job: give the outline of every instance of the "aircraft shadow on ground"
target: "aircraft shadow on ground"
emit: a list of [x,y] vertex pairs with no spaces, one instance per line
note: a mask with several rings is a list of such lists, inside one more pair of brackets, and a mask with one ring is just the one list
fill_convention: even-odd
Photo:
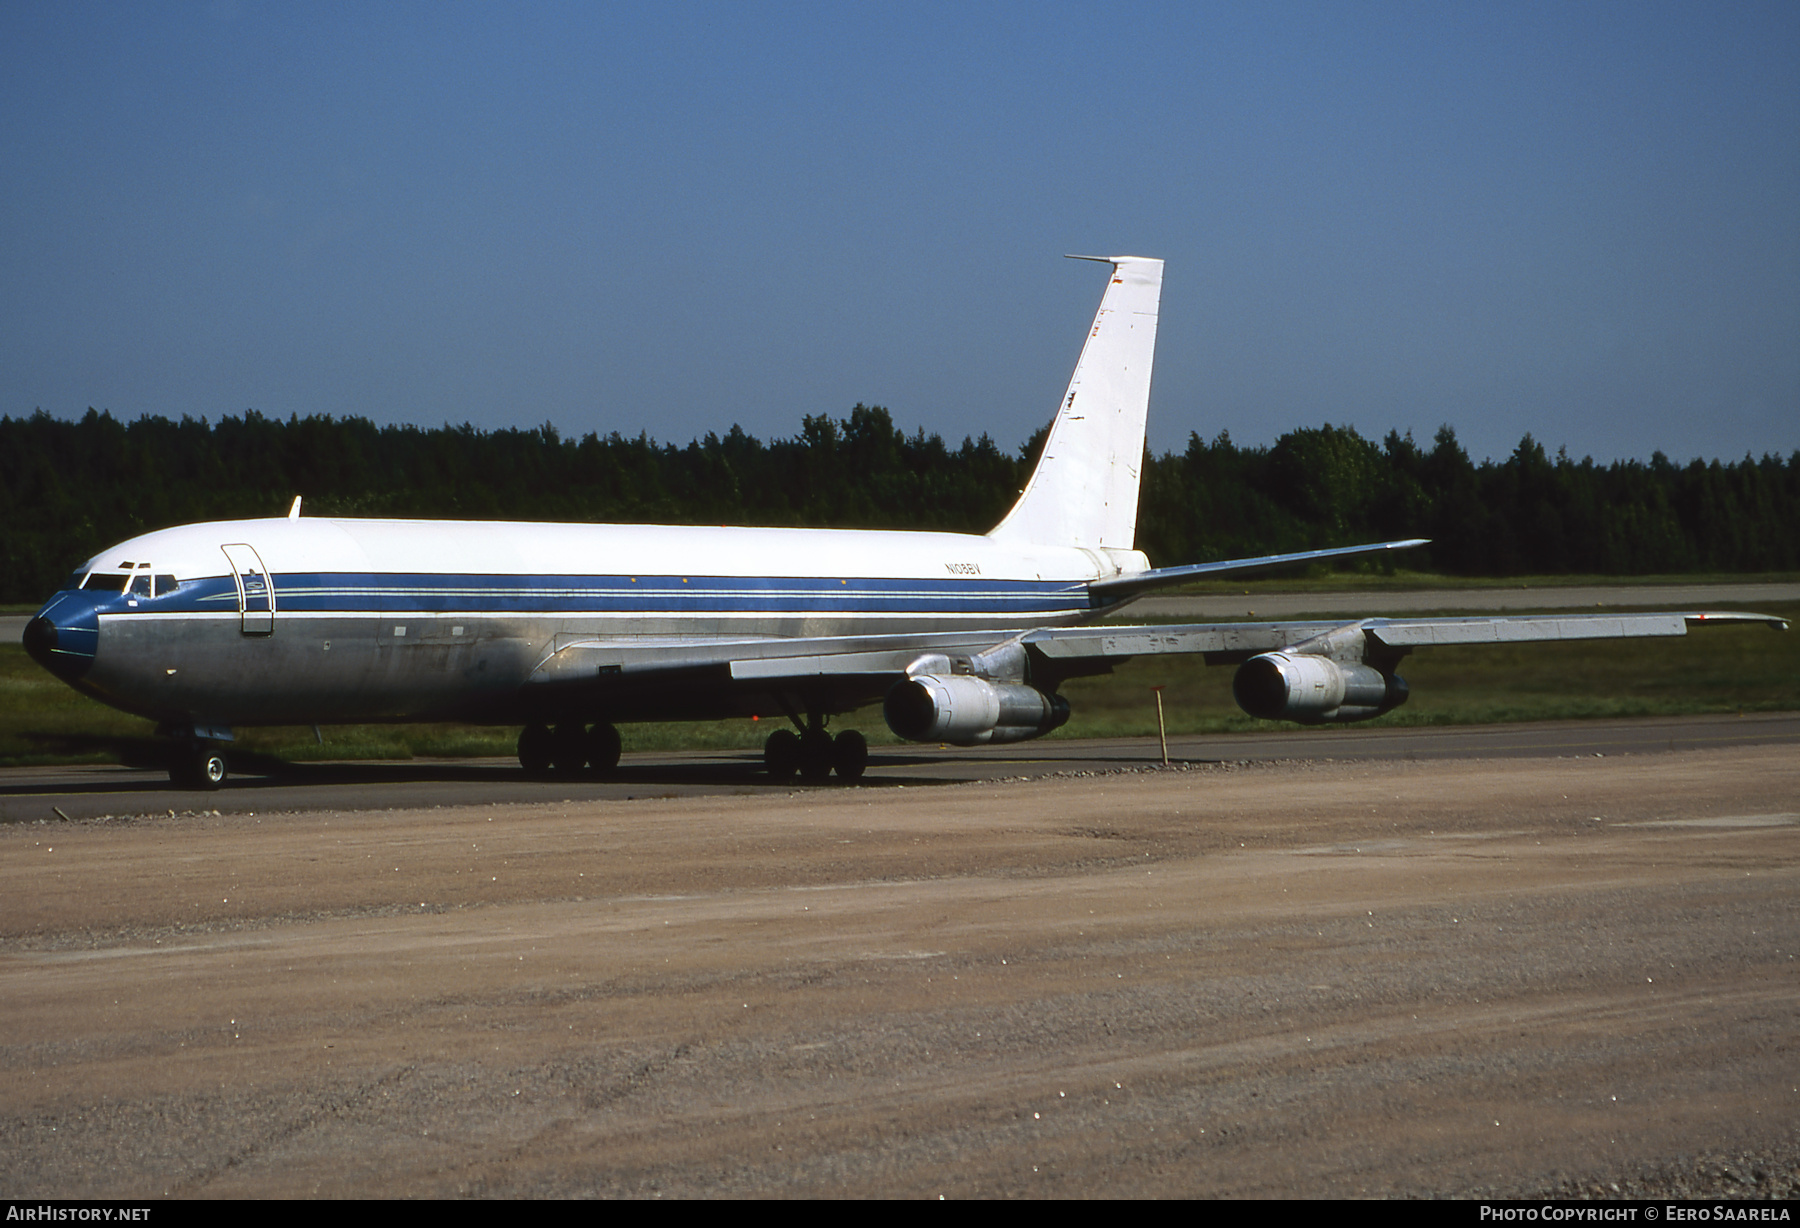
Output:
[[[663,762],[626,762],[607,775],[574,774],[527,777],[518,767],[487,762],[421,761],[294,761],[252,751],[233,749],[226,752],[232,775],[224,787],[228,791],[297,786],[366,786],[435,783],[515,784],[526,790],[605,785],[780,789],[846,787],[836,776],[815,784],[796,777],[775,781],[763,768],[761,754],[755,751]],[[1006,760],[991,761],[927,752],[888,750],[872,754],[868,773],[852,784],[860,789],[962,783],[987,775],[1007,775]],[[136,771],[165,771],[168,763],[169,744],[154,739],[58,734],[26,735],[52,754],[108,756],[124,768]],[[0,795],[53,792],[108,794],[141,792],[158,787],[141,779],[108,781],[91,777],[59,788],[40,779],[32,783],[0,784]],[[1080,763],[1142,767],[1143,756],[1126,752],[1080,755]],[[190,793],[194,790],[170,784],[169,792]],[[971,773],[971,766],[989,770]]]

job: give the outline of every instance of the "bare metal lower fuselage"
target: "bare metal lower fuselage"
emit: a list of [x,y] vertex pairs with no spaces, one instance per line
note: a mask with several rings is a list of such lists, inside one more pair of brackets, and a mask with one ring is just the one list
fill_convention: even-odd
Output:
[[[412,721],[524,724],[569,716],[616,721],[710,719],[780,712],[780,699],[759,683],[736,684],[716,659],[723,643],[741,644],[746,627],[716,627],[677,635],[653,631],[623,636],[615,623],[575,619],[407,617],[403,620],[365,617],[281,619],[269,636],[247,637],[223,620],[161,620],[102,616],[101,647],[88,674],[74,685],[115,707],[163,722],[247,726]],[[952,630],[939,618],[900,626],[884,621],[880,632],[904,637],[912,650],[978,651],[1014,633],[1006,628]],[[578,698],[550,685],[534,688],[566,646],[610,653],[612,669],[593,665]],[[846,711],[879,698],[882,679],[833,678],[801,689],[828,698],[826,710]],[[835,619],[815,635],[855,634],[855,621]],[[749,630],[779,640],[775,630]],[[689,656],[715,659],[684,665]]]
[[[876,700],[905,662],[923,652],[978,653],[1018,630],[1081,622],[1102,611],[1086,588],[1097,576],[1144,566],[1136,553],[1008,548],[975,536],[870,532],[301,520],[271,520],[188,526],[135,538],[91,562],[87,570],[126,567],[103,586],[60,592],[39,614],[59,652],[41,657],[77,688],[121,709],[176,726],[229,726],[396,721],[542,722],[568,718],[617,721],[716,718],[793,710],[842,711]],[[771,683],[733,674],[733,662],[777,656],[799,641],[871,653],[872,669]],[[145,558],[176,585],[134,595],[129,577]],[[617,570],[571,567],[571,560],[611,562]],[[672,557],[691,565],[679,574],[665,570]]]

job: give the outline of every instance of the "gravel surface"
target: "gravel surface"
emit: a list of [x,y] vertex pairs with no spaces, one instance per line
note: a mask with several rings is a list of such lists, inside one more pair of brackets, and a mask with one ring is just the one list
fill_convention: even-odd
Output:
[[1509,761],[1230,764],[955,786],[345,812],[157,815],[0,827],[0,1190],[9,1198],[195,1196],[971,1196],[1792,1197],[1800,1132],[1800,757],[1779,746]]

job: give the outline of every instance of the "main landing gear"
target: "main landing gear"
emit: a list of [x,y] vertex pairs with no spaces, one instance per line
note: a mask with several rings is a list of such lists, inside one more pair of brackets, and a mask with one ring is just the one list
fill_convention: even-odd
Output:
[[534,776],[574,776],[586,771],[595,776],[608,775],[617,767],[621,753],[621,737],[610,723],[600,722],[588,727],[579,722],[563,722],[551,727],[539,724],[526,727],[518,740],[518,757],[527,774]]
[[852,781],[863,776],[868,760],[867,742],[862,734],[853,730],[843,732],[834,737],[825,731],[823,719],[815,713],[800,733],[785,729],[776,730],[766,740],[764,750],[765,766],[771,777],[779,781],[791,779],[797,772],[803,781],[821,784],[835,771],[841,780]]

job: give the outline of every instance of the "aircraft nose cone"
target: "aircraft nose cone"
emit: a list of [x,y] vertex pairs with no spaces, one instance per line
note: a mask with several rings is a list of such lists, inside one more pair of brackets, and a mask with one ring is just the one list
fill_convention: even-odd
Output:
[[[98,637],[98,621],[91,607],[59,609],[64,603],[54,603],[27,623],[21,640],[26,651],[38,664],[65,681],[74,682],[85,674],[93,663]],[[59,612],[67,616],[59,623],[56,617]]]
[[36,661],[47,668],[58,641],[56,627],[50,619],[41,615],[32,619],[27,623],[21,640],[28,654]]

